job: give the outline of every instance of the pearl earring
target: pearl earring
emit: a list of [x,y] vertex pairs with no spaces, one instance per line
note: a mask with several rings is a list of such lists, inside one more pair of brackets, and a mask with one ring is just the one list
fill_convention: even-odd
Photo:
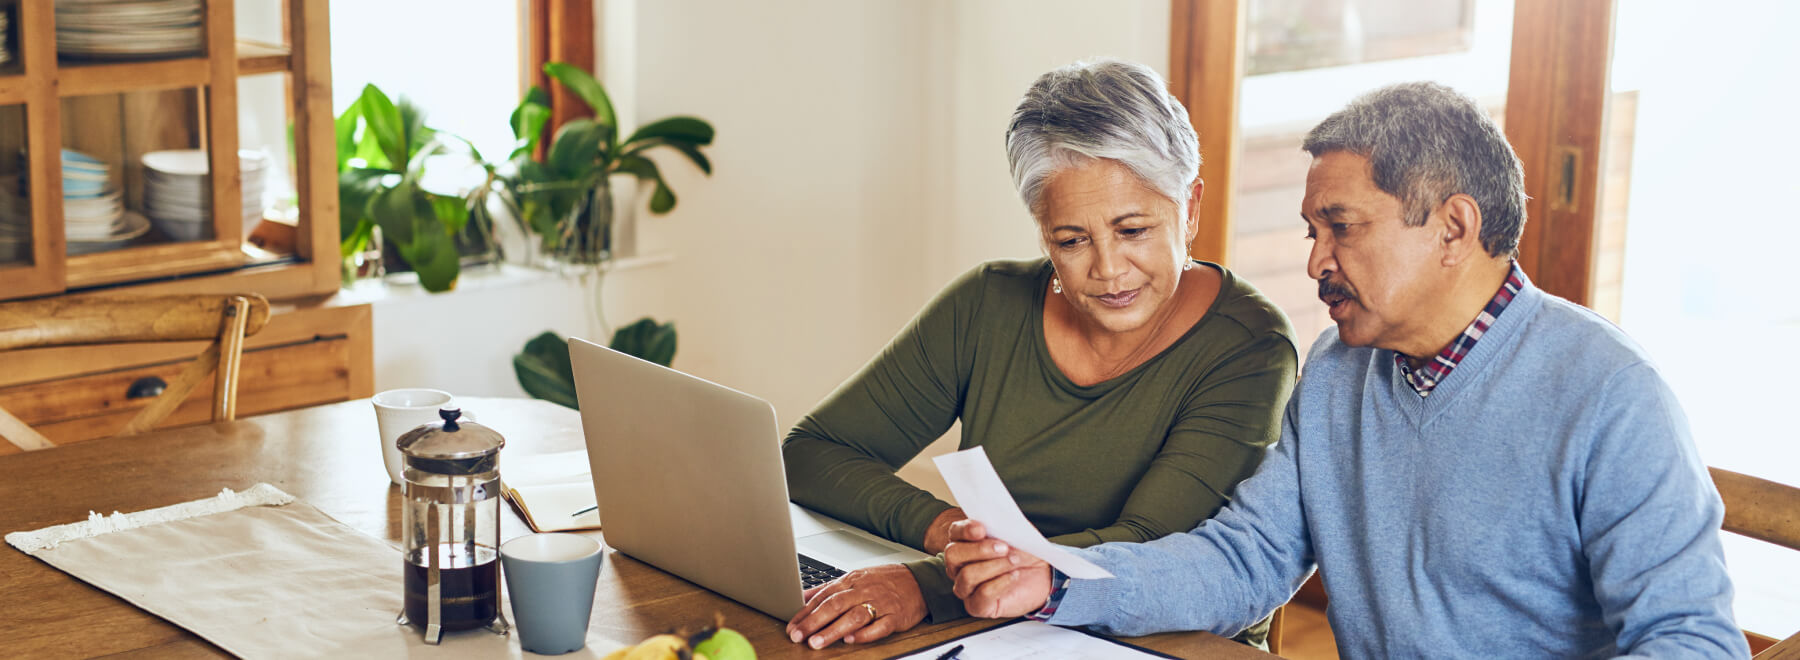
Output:
[[1056,294],[1061,294],[1063,290],[1059,277],[1053,275],[1052,286],[1052,292]]
[[1189,254],[1184,255],[1184,259],[1182,269],[1184,271],[1190,270],[1195,266],[1190,252]]

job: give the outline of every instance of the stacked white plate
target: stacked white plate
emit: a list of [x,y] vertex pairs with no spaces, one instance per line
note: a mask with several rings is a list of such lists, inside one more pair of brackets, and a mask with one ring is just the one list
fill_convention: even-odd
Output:
[[29,261],[31,251],[29,207],[20,191],[20,179],[15,175],[0,177],[0,263]]
[[58,54],[63,56],[90,59],[149,59],[201,53],[204,43],[203,0],[58,0],[55,4]]
[[12,57],[9,44],[8,31],[8,26],[10,18],[8,8],[0,8],[0,64],[4,64],[10,61]]
[[[158,229],[172,240],[184,242],[212,237],[211,194],[207,153],[201,150],[172,150],[146,153],[141,160],[144,167],[144,209]],[[268,157],[259,151],[240,150],[239,159],[242,187],[242,220],[247,234],[262,219],[264,183],[269,164]]]

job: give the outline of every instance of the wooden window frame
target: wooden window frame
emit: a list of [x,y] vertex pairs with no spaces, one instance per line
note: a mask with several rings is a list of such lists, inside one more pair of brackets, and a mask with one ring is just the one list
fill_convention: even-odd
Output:
[[[1519,264],[1542,290],[1587,305],[1592,296],[1605,120],[1616,0],[1515,0],[1505,131],[1524,168],[1528,218],[1520,247]],[[1236,116],[1244,73],[1244,42],[1248,0],[1171,0],[1171,91],[1185,104],[1202,142],[1205,159],[1200,175],[1208,184],[1201,208],[1201,229],[1190,245],[1194,257],[1225,263],[1230,253],[1234,169],[1241,145]]]
[[[567,121],[592,116],[592,111],[575,95],[559,83],[554,83],[543,70],[547,62],[564,62],[575,63],[592,74],[596,61],[594,0],[528,0],[526,50],[527,79],[534,85],[547,91],[550,97],[551,117],[545,128],[546,138]],[[542,157],[549,140],[540,140],[538,157]]]

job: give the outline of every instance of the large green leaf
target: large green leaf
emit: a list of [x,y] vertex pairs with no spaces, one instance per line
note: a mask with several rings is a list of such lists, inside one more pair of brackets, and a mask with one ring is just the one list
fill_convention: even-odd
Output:
[[421,196],[415,198],[415,202],[425,207],[423,214],[416,211],[413,217],[413,241],[398,246],[401,256],[407,260],[419,278],[420,286],[431,292],[444,292],[454,288],[460,269],[460,257],[454,243],[454,238],[430,213],[430,203]]
[[334,128],[337,154],[336,159],[339,172],[344,172],[347,162],[354,154],[356,145],[355,138],[355,132],[361,117],[360,99],[352,102],[334,122]]
[[658,168],[654,162],[642,156],[633,154],[627,154],[615,161],[614,168],[616,172],[632,174],[641,180],[652,180],[660,178]]
[[512,128],[516,139],[523,140],[531,137],[530,123],[525,120],[525,111],[530,107],[534,106],[547,109],[551,101],[547,91],[533,84],[528,90],[513,111],[509,118],[509,124]]
[[358,252],[365,250],[372,239],[374,224],[372,220],[365,219],[358,222],[356,226],[349,232],[344,234],[344,238],[340,244],[340,256],[346,258],[350,257]]
[[397,101],[396,108],[401,120],[403,142],[406,146],[406,151],[409,161],[434,140],[436,131],[424,125],[425,116],[424,112],[404,96]]
[[451,234],[460,233],[468,221],[470,213],[467,200],[461,197],[426,193],[436,218]]
[[550,171],[564,178],[573,179],[584,177],[592,173],[602,159],[601,150],[605,136],[605,127],[590,119],[578,119],[567,122],[558,130],[547,155],[546,164]]
[[515,373],[522,388],[531,396],[574,409],[580,409],[575,390],[572,366],[565,340],[553,332],[546,331],[527,342],[522,352],[512,357]]
[[613,146],[611,140],[617,137],[611,133],[617,128],[616,114],[608,96],[603,87],[592,75],[576,66],[560,62],[545,63],[544,70],[547,74],[556,79],[585,102],[595,112],[595,121],[607,128],[608,147]]
[[667,185],[658,168],[653,161],[638,155],[626,155],[617,160],[615,166],[617,171],[634,175],[641,180],[655,181],[655,188],[652,194],[649,207],[653,213],[662,214],[669,212],[675,206],[676,198],[672,190]]
[[374,84],[365,85],[364,91],[359,100],[368,132],[372,134],[391,169],[404,169],[408,159],[409,152],[406,140],[406,123],[399,110],[387,96]]
[[624,144],[631,144],[643,140],[663,138],[673,142],[686,142],[702,145],[710,145],[715,135],[714,128],[706,121],[690,116],[674,116],[655,121],[639,128]]
[[676,351],[677,335],[673,323],[659,324],[647,316],[619,329],[615,332],[609,346],[614,350],[665,366],[669,366]]
[[649,209],[656,214],[665,214],[672,210],[676,203],[676,197],[672,190],[659,175],[656,180],[656,185],[650,200]]
[[373,200],[375,191],[379,191],[382,186],[382,178],[386,173],[377,169],[348,169],[338,176],[338,236],[348,237],[356,233],[356,226],[369,217],[369,200]]
[[413,196],[418,186],[411,180],[403,180],[400,184],[392,187],[379,188],[372,196],[368,205],[368,214],[382,229],[384,240],[402,251],[402,256],[411,261],[412,257],[406,254],[406,250],[415,242],[413,217],[415,208]]
[[634,142],[625,147],[623,153],[627,155],[639,155],[652,148],[664,146],[674,149],[683,154],[705,174],[711,175],[711,163],[695,143],[675,141],[662,138],[654,138]]
[[551,116],[550,101],[548,94],[541,88],[533,85],[508,119],[515,136],[515,148],[507,160],[515,159],[521,155],[534,153],[543,136],[544,128]]

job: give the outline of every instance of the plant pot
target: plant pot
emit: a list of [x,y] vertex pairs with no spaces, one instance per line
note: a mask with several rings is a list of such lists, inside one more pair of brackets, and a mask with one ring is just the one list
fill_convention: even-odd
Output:
[[540,258],[542,265],[551,270],[580,270],[594,268],[616,257],[629,253],[618,240],[622,236],[635,239],[635,232],[621,232],[622,221],[628,221],[638,188],[638,180],[633,175],[613,175],[602,180],[573,205],[569,214],[557,224],[556,234],[543,236],[540,242]]

